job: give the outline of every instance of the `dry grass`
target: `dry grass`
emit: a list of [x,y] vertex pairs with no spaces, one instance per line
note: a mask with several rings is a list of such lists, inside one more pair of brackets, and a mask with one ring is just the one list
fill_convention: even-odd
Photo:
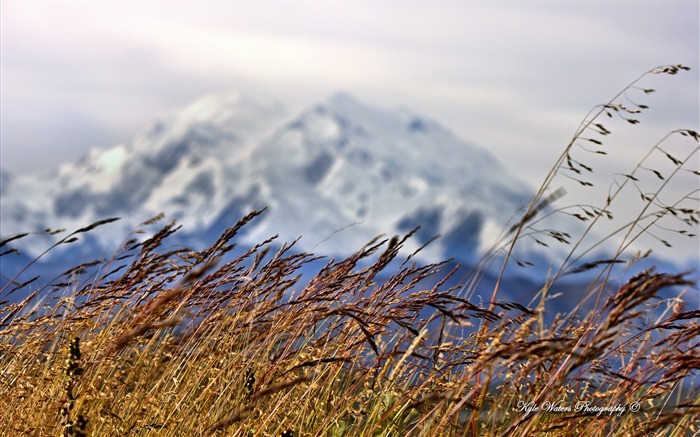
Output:
[[[273,250],[274,237],[240,254],[232,242],[237,232],[259,213],[249,214],[205,250],[168,249],[168,237],[179,229],[170,222],[145,241],[129,240],[96,274],[87,264],[71,270],[45,290],[37,290],[19,304],[4,304],[0,309],[0,435],[189,436],[350,436],[651,435],[681,436],[699,432],[700,406],[698,388],[700,311],[684,309],[681,298],[662,298],[670,289],[680,296],[695,283],[690,273],[671,274],[645,270],[626,279],[621,286],[612,288],[608,280],[623,250],[614,258],[581,265],[575,248],[542,289],[540,303],[533,308],[498,300],[498,284],[489,303],[482,307],[469,300],[479,278],[455,288],[446,285],[454,272],[441,263],[422,266],[398,254],[409,236],[370,242],[347,259],[327,261],[309,280],[301,278],[302,269],[322,263],[311,254],[294,252],[294,243]],[[513,245],[525,236],[556,196],[544,196],[553,176],[574,165],[571,150],[604,111],[623,111],[611,101],[579,131],[528,210],[484,260],[484,267],[498,258],[510,263]],[[563,274],[589,270],[601,272],[584,295],[597,301],[595,309],[581,318],[572,313],[545,324],[544,313],[549,290]],[[659,203],[656,195],[644,202],[645,210],[623,232],[636,229],[659,208],[681,221],[698,219],[698,209]],[[581,207],[591,222],[605,217],[608,207]],[[78,233],[93,232],[108,219],[69,234],[54,246],[69,244]],[[674,74],[685,67],[672,66],[650,72]],[[677,172],[686,170],[691,158],[676,162]],[[551,238],[568,240],[570,236],[549,232]],[[697,143],[697,133],[679,130]],[[157,217],[142,226],[156,226],[163,217]],[[622,183],[634,183],[635,172]],[[434,286],[425,288],[426,279],[433,279]],[[605,202],[614,202],[615,190]]]

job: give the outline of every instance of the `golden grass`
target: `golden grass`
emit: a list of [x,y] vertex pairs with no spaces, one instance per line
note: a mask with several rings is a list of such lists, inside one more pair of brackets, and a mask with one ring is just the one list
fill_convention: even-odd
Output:
[[[680,298],[664,298],[670,289],[679,297],[696,282],[690,273],[674,274],[643,270],[613,288],[608,280],[618,258],[575,266],[579,271],[600,270],[584,297],[599,299],[594,310],[581,317],[572,312],[546,324],[544,315],[548,292],[559,276],[576,269],[568,258],[541,290],[541,303],[533,308],[497,299],[498,284],[488,305],[480,306],[468,299],[479,279],[453,288],[446,285],[454,272],[443,263],[419,265],[410,256],[403,261],[398,256],[409,236],[371,241],[347,259],[327,261],[309,280],[301,277],[302,269],[321,263],[313,254],[295,252],[293,243],[272,250],[274,237],[238,255],[232,242],[237,232],[262,212],[256,211],[245,217],[205,250],[168,249],[167,238],[179,229],[170,222],[144,242],[129,240],[95,275],[80,274],[90,263],[70,271],[41,295],[36,291],[20,303],[0,306],[0,435],[64,436],[404,436],[564,436],[653,435],[682,436],[700,432],[700,394],[698,390],[700,311],[685,309]],[[544,189],[495,250],[507,264],[511,248],[557,196],[544,198]],[[71,233],[54,245],[69,244],[78,233],[92,232],[109,219]],[[575,165],[569,158],[574,140],[553,173]],[[594,221],[605,216],[606,206],[584,209]],[[699,212],[677,209],[678,219],[696,220]],[[652,72],[673,74],[685,68],[670,66]],[[143,224],[154,227],[162,216]],[[591,120],[575,139],[594,124]],[[568,236],[549,233],[554,240]],[[482,267],[494,261],[487,256]]]

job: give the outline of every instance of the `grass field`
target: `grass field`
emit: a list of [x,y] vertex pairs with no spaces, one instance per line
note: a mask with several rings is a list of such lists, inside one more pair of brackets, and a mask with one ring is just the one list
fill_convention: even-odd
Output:
[[[678,157],[665,151],[663,139],[596,207],[579,205],[562,211],[585,224],[586,233],[609,215],[618,193],[647,176],[659,179],[657,192],[643,191],[640,214],[620,230],[620,250],[611,258],[576,265],[585,249],[577,244],[583,237],[548,231],[547,237],[571,246],[570,255],[543,282],[537,305],[530,307],[500,299],[498,282],[487,304],[471,302],[478,274],[457,286],[446,286],[453,272],[442,263],[422,265],[401,251],[409,235],[372,240],[345,259],[324,261],[309,281],[299,276],[304,267],[321,263],[314,255],[296,251],[293,243],[276,246],[273,237],[242,253],[235,250],[235,235],[261,211],[252,212],[203,251],[170,246],[167,239],[179,229],[174,222],[164,224],[162,215],[144,223],[107,263],[66,267],[67,273],[46,289],[35,289],[22,303],[0,305],[0,436],[98,436],[541,436],[684,436],[700,433],[700,393],[697,382],[700,365],[700,309],[685,306],[683,295],[696,287],[697,272],[660,272],[649,268],[612,282],[613,267],[623,262],[633,266],[635,259],[625,258],[627,244],[654,231],[654,223],[670,219],[690,230],[700,224],[696,189],[674,204],[660,203],[656,195],[677,172],[697,175],[698,133],[683,129],[668,135],[683,136],[689,145],[686,156]],[[635,114],[647,106],[625,107],[617,101],[635,89],[644,96],[652,91],[635,88],[637,80],[615,98],[591,111],[548,175],[530,206],[484,257],[479,267],[512,262],[513,246],[532,235],[533,226],[556,200],[551,181],[563,173],[574,184],[585,185],[586,166],[576,154],[580,142],[599,147],[610,131],[602,124],[608,113],[635,125]],[[551,288],[565,274],[574,271],[597,273],[581,296],[594,309],[585,315],[561,314],[550,323],[544,317]],[[112,220],[108,218],[62,237],[49,251],[55,251]],[[663,175],[650,165],[661,156],[676,169]],[[677,74],[688,67],[666,65],[645,74]],[[3,256],[13,256],[10,247],[27,236],[19,235],[2,241]],[[31,289],[32,284],[9,283],[0,294],[2,301],[17,288]],[[148,228],[158,229],[148,239],[135,238]]]

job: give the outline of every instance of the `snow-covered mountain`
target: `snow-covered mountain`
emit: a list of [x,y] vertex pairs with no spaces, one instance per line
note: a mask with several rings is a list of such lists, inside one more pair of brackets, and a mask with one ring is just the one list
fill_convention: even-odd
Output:
[[[2,171],[2,235],[52,228],[74,229],[107,217],[123,217],[118,226],[96,233],[97,243],[107,250],[113,250],[138,223],[162,211],[182,223],[184,232],[192,237],[215,236],[253,208],[269,207],[265,217],[251,225],[243,238],[252,243],[278,233],[284,242],[300,237],[299,247],[337,256],[351,253],[379,234],[403,233],[421,224],[413,243],[415,248],[438,233],[443,236],[424,253],[437,258],[452,257],[468,260],[490,243],[516,211],[527,204],[533,191],[511,174],[488,152],[460,139],[438,123],[407,109],[387,110],[373,108],[342,92],[291,117],[279,104],[256,102],[239,95],[207,96],[178,113],[154,123],[129,142],[107,149],[94,149],[76,163],[63,164],[48,175],[15,175]],[[27,249],[35,252],[47,245]]]
[[[454,258],[468,269],[531,200],[533,190],[509,172],[487,151],[461,140],[437,122],[408,109],[388,110],[373,108],[342,92],[297,114],[290,114],[279,104],[252,100],[240,95],[205,96],[182,111],[154,122],[130,141],[105,149],[94,149],[77,162],[64,164],[45,174],[12,174],[0,169],[0,234],[4,237],[35,230],[38,234],[10,243],[21,252],[0,257],[0,287],[58,239],[43,230],[61,228],[72,231],[111,216],[123,219],[80,236],[81,243],[55,249],[18,282],[27,281],[38,272],[47,280],[80,263],[103,257],[109,258],[141,222],[162,212],[184,226],[168,240],[170,245],[183,244],[198,250],[209,246],[226,229],[252,210],[267,207],[266,214],[245,226],[235,241],[246,247],[279,233],[278,243],[289,242],[301,237],[295,248],[338,258],[352,254],[377,235],[404,234],[420,224],[421,228],[407,244],[406,255],[437,234],[443,236],[420,252],[425,262]],[[521,270],[515,262],[503,283],[501,297],[526,301],[569,247],[543,247],[533,239],[524,239],[514,254],[516,260],[536,263],[533,267]],[[546,226],[580,235],[581,224],[567,216],[553,216]],[[493,270],[482,279],[485,289],[495,286]],[[563,312],[570,310],[570,297],[557,304]],[[578,277],[582,282],[562,286],[577,291],[587,279]],[[611,257],[591,254],[592,261]],[[688,300],[697,307],[697,293]],[[650,259],[650,265],[665,265]]]

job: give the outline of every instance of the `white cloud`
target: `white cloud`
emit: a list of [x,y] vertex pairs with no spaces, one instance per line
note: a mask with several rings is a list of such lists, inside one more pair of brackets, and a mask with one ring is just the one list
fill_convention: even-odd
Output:
[[631,168],[655,142],[673,128],[699,128],[700,6],[697,2],[213,2],[4,2],[0,3],[2,58],[0,165],[9,171],[26,172],[50,167],[61,161],[74,161],[91,147],[115,145],[127,140],[154,117],[171,113],[205,94],[235,91],[279,100],[295,108],[310,105],[338,90],[347,90],[369,103],[387,108],[406,105],[444,123],[466,139],[493,152],[513,171],[537,186],[590,107],[607,100],[643,71],[660,64],[683,62],[694,69],[674,77],[652,77],[643,86],[659,89],[658,94],[642,97],[652,108],[637,127],[618,122],[606,160],[599,161],[593,178],[598,187],[607,187],[603,174]]
[[[643,2],[607,3],[536,2],[522,3],[507,2],[305,3],[229,2],[199,4],[112,2],[78,3],[2,2],[2,51],[3,167],[24,170],[71,157],[61,150],[68,131],[73,151],[124,141],[153,117],[179,108],[205,93],[235,90],[277,98],[294,106],[307,105],[339,89],[347,89],[372,104],[388,107],[404,104],[444,122],[467,139],[495,151],[511,168],[524,167],[513,151],[528,150],[527,167],[533,175],[543,170],[536,163],[549,163],[590,107],[607,99],[639,73],[657,64],[683,61],[696,69],[659,85],[677,99],[675,105],[662,103],[654,123],[671,120],[697,125],[698,63],[698,5],[693,3]],[[44,162],[21,159],[27,148],[39,148],[54,158]],[[41,126],[42,133],[27,130],[29,126]]]

